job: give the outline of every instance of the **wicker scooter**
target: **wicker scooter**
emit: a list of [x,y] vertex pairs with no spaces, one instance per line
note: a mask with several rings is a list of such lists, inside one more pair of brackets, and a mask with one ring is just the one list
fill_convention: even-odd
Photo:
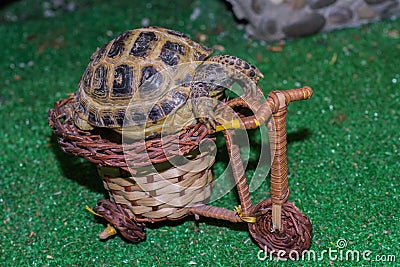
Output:
[[264,103],[258,98],[248,99],[236,98],[224,103],[231,108],[250,108],[256,111],[251,115],[239,114],[241,119],[236,119],[233,128],[254,129],[266,123],[269,133],[270,144],[275,148],[271,169],[271,183],[270,187],[271,197],[253,205],[238,145],[233,140],[235,130],[225,126],[217,126],[216,131],[223,131],[240,202],[235,211],[206,204],[212,193],[213,177],[211,169],[214,162],[213,151],[209,149],[199,149],[200,143],[215,142],[214,132],[201,123],[192,125],[173,135],[127,144],[107,139],[103,135],[88,131],[83,131],[76,127],[68,114],[69,102],[73,101],[73,96],[57,101],[49,112],[49,124],[53,128],[59,143],[63,151],[84,158],[97,165],[105,188],[109,194],[109,199],[99,199],[93,212],[109,222],[109,226],[99,235],[102,239],[116,233],[115,229],[124,237],[133,242],[139,242],[145,239],[146,224],[168,220],[178,220],[189,215],[194,215],[197,220],[201,216],[247,224],[251,235],[260,248],[274,255],[283,250],[278,256],[288,257],[292,251],[300,253],[310,247],[312,235],[312,226],[308,218],[292,203],[288,201],[289,195],[286,147],[286,122],[287,108],[290,102],[308,99],[312,94],[312,89],[308,87],[296,89],[271,91]]

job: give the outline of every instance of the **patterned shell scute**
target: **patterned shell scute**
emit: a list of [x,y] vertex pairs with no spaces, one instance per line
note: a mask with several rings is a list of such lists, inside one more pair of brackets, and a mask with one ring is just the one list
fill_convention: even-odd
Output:
[[178,75],[178,64],[204,60],[211,54],[212,50],[191,40],[183,33],[158,27],[148,27],[124,32],[95,52],[91,57],[88,65],[80,80],[76,100],[75,110],[80,118],[97,127],[103,127],[114,128],[124,126],[133,126],[150,122],[157,122],[184,104],[189,96],[189,88],[186,84],[179,87],[173,87],[177,80],[190,77],[194,73],[189,73],[183,78]]

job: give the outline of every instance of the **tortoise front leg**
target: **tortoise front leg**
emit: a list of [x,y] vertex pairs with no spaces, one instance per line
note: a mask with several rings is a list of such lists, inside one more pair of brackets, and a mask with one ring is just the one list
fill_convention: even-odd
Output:
[[216,125],[216,120],[214,112],[214,108],[216,105],[217,100],[211,97],[209,91],[210,93],[210,85],[206,83],[200,82],[196,82],[192,84],[190,98],[193,112],[195,116],[199,121],[199,122],[203,123],[207,125],[207,127],[211,127],[215,129]]

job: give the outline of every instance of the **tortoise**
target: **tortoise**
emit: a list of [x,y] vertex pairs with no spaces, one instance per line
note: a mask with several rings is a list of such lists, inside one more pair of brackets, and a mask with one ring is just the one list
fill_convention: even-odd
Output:
[[162,132],[168,134],[178,132],[183,126],[193,122],[193,118],[202,122],[209,121],[211,125],[216,126],[212,119],[213,107],[208,104],[193,101],[197,99],[215,99],[220,98],[230,79],[242,74],[256,83],[263,75],[258,69],[249,63],[234,56],[224,55],[210,56],[213,49],[197,43],[181,32],[154,26],[125,31],[96,51],[91,57],[89,63],[80,80],[71,111],[74,122],[81,130],[91,130],[99,127],[112,129],[121,134],[124,128],[124,134],[128,132],[132,138],[138,138],[144,136],[153,136],[158,135]]

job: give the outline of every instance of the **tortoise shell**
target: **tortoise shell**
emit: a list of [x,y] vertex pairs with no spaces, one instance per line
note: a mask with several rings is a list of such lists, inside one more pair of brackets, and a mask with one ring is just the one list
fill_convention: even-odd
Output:
[[199,44],[189,39],[185,34],[175,31],[158,27],[148,27],[124,32],[95,52],[91,57],[90,61],[79,83],[74,110],[75,116],[92,126],[99,127],[116,128],[124,126],[132,126],[159,121],[184,104],[190,95],[190,85],[171,86],[170,83],[177,80],[190,79],[194,72],[186,71],[187,77],[180,77],[178,65],[184,63],[202,61],[212,53],[212,49]]

